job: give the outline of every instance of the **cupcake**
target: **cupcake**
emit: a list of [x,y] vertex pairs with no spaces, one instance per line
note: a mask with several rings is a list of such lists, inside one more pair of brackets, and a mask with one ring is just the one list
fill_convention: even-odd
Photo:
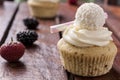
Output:
[[56,16],[58,10],[59,4],[59,0],[28,0],[28,3],[31,15],[36,17],[45,18],[52,18]]
[[83,76],[91,77],[103,75],[109,72],[112,67],[114,59],[116,55],[117,51],[116,45],[115,45],[111,36],[112,34],[111,30],[110,32],[106,27],[103,27],[105,23],[106,15],[106,14],[100,6],[96,4],[92,3],[85,3],[79,7],[76,13],[74,23],[70,25],[70,26],[66,28],[63,34],[63,38],[59,40],[57,46],[60,53],[60,57],[62,62],[62,64],[67,71],[72,73],[76,75]]

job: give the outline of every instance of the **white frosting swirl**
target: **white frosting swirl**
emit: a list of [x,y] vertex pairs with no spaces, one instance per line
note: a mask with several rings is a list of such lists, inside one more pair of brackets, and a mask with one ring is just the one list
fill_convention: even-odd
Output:
[[71,26],[73,27],[68,27],[70,28],[66,29],[63,35],[63,39],[69,43],[76,46],[81,47],[96,46],[104,46],[108,44],[112,39],[111,34],[113,33],[107,29],[108,28],[102,27],[96,30],[92,30],[82,29],[77,29],[77,27]]
[[76,13],[75,20],[74,19],[74,24],[70,26],[70,27],[66,29],[63,35],[63,39],[67,42],[73,45],[80,47],[98,46],[104,46],[108,44],[109,44],[109,43],[112,39],[111,34],[113,33],[106,28],[102,26],[105,24],[105,18],[106,20],[105,14],[103,10],[99,5],[92,3],[86,3],[82,5],[78,8],[78,9]]

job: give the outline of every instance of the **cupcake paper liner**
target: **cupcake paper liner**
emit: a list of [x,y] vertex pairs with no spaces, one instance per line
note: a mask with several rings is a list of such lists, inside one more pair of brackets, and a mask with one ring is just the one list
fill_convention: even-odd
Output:
[[[85,76],[91,77],[98,76],[108,73],[112,67],[115,56],[117,51],[115,46],[112,42],[111,47],[112,45],[111,49],[113,47],[114,50],[109,51],[110,45],[105,47],[106,48],[107,48],[109,53],[101,54],[95,53],[97,54],[93,53],[94,54],[96,55],[92,55],[85,53],[81,53],[78,49],[77,53],[75,49],[74,51],[75,47],[74,49],[70,51],[71,50],[66,50],[68,49],[68,45],[67,48],[64,42],[64,46],[62,42],[62,48],[60,48],[59,47],[61,47],[61,43],[59,43],[58,48],[59,49],[60,53],[60,57],[61,57],[62,64],[67,71],[72,73],[76,75]],[[100,52],[99,50],[98,52]],[[103,50],[102,52],[104,52]]]
[[102,55],[94,57],[90,56],[84,56],[83,54],[78,56],[74,55],[68,55],[68,53],[66,52],[61,52],[61,57],[62,63],[65,69],[74,74],[84,76],[97,76],[105,74],[112,68],[113,60],[114,60],[114,56],[115,54],[110,55],[106,55],[102,56]]

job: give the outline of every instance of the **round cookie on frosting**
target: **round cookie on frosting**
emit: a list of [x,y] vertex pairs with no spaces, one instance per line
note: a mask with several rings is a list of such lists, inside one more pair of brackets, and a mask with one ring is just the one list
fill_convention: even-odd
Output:
[[77,75],[84,76],[89,76],[93,77],[94,76],[99,76],[108,73],[112,67],[114,59],[116,55],[117,51],[116,45],[115,45],[111,36],[112,34],[113,33],[106,28],[102,26],[105,24],[105,20],[106,18],[105,13],[102,8],[98,5],[93,3],[85,3],[79,7],[76,13],[74,24],[69,26],[64,32],[63,34],[63,38],[58,42],[57,46],[59,50],[62,63],[65,69],[70,72]]
[[58,10],[59,4],[59,0],[28,0],[28,3],[31,15],[36,17],[45,18],[52,18],[56,16]]
[[105,25],[105,20],[106,18],[105,13],[102,8],[98,5],[93,3],[89,3],[89,6],[88,3],[85,3],[85,4],[78,8],[75,16],[75,21],[74,25],[80,27],[81,28],[92,29],[96,29],[102,27],[103,27],[104,23]]

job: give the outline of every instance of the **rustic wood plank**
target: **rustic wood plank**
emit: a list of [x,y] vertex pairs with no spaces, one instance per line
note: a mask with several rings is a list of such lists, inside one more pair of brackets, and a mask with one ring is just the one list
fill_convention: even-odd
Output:
[[[109,10],[106,10],[108,12],[108,15],[109,16],[107,20],[107,25],[108,25],[108,27],[113,33],[115,37],[114,37],[115,42],[118,48],[118,53],[115,59],[115,61],[113,66],[114,71],[118,74],[115,75],[116,79],[115,80],[120,80],[120,67],[119,66],[120,66],[120,62],[119,59],[120,59],[120,16],[117,14],[120,11],[120,8],[119,7],[112,7],[110,6]],[[113,80],[114,80],[114,79]]]
[[120,13],[119,15],[120,11],[120,6],[116,6],[108,5],[108,10],[114,15],[120,18]]
[[6,1],[3,6],[0,6],[0,45],[3,43],[6,37],[9,30],[9,29],[14,17],[18,7],[18,4],[11,2]]
[[[37,34],[38,32],[39,38],[35,43],[34,45],[27,48],[25,52],[25,54],[21,59],[19,63],[11,64],[10,64],[6,62],[2,59],[0,57],[0,64],[1,62],[0,69],[0,80],[67,80],[67,76],[64,69],[63,68],[61,64],[60,58],[57,50],[56,47],[57,42],[59,39],[58,33],[52,34],[50,34],[49,27],[51,25],[56,24],[54,19],[49,20],[45,20],[39,19],[40,24],[37,31],[36,29]],[[22,20],[27,17],[31,17],[29,13],[27,4],[23,3],[24,4],[21,4],[17,15],[16,16],[15,20],[9,34],[7,39],[6,42],[6,43],[11,39],[9,38],[13,37],[15,41],[16,38],[16,33],[19,31],[24,30],[26,29],[24,25],[23,24]]]
[[107,23],[108,27],[118,39],[119,41],[120,39],[120,19],[113,15],[112,14],[110,11],[108,14],[109,18],[107,19]]
[[106,22],[106,23],[108,27],[113,33],[116,37],[116,39],[117,37],[119,41],[120,39],[120,35],[119,30],[120,32],[120,26],[119,28],[120,24],[119,22],[120,20],[120,16],[119,11],[120,13],[120,7],[118,6],[113,6],[109,5],[103,8],[105,9],[105,10],[108,14],[108,18]]
[[61,5],[60,9],[59,14],[61,18],[61,22],[60,20],[61,23],[72,21],[75,19],[75,14],[78,6],[67,4],[69,3],[61,3]]

